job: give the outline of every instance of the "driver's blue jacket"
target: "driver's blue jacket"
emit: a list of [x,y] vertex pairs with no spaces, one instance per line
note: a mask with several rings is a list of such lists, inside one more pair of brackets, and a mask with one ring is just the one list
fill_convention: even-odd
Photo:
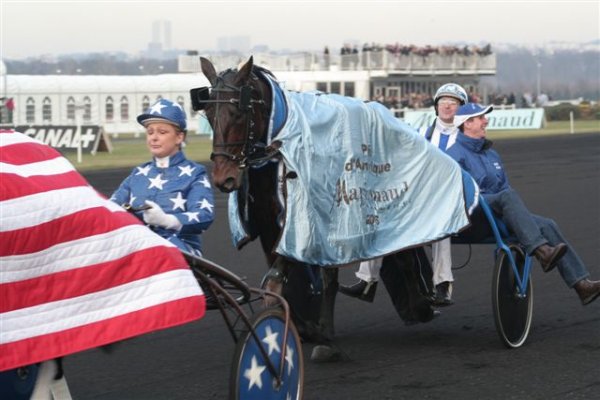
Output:
[[470,173],[478,185],[482,194],[496,194],[510,187],[502,162],[497,152],[491,148],[491,141],[483,138],[479,139],[470,138],[461,131],[459,131],[454,145],[449,148],[446,153],[460,164],[462,168]]
[[[170,241],[183,250],[201,256],[201,245],[200,234],[210,226],[214,218],[214,202],[212,189],[204,166],[189,160],[179,151],[168,159],[167,166],[163,168],[159,167],[154,159],[135,168],[112,195],[110,199],[120,205],[128,203],[134,208],[138,208],[144,205],[145,200],[150,200],[158,204],[165,213],[174,215],[183,226],[179,231],[150,226],[156,233]],[[136,212],[136,216],[142,220],[142,212]]]

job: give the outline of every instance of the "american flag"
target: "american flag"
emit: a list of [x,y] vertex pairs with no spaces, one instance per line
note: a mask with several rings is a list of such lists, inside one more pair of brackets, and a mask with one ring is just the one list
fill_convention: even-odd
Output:
[[149,230],[134,217],[96,192],[65,158],[55,150],[25,135],[9,130],[0,131],[0,371],[40,362],[150,332],[200,319],[205,313],[205,299],[201,289],[178,249]]

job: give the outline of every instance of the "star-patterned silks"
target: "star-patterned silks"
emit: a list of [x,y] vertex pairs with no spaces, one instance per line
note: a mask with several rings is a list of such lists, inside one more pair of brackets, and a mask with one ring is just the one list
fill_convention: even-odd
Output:
[[201,181],[198,181],[206,188],[210,188],[211,186],[209,181],[207,177],[205,175]]
[[159,174],[154,178],[149,178],[150,184],[147,189],[156,188],[160,190],[163,190],[163,185],[169,180],[162,180],[161,178],[161,174]]
[[137,175],[142,175],[147,176],[150,170],[151,166],[152,165],[147,165],[143,167],[140,166],[136,167],[138,171],[136,174]]
[[174,203],[173,204],[173,211],[180,209],[184,211],[185,211],[185,205],[187,201],[187,200],[183,198],[183,196],[181,192],[177,192],[177,196],[174,198],[170,198],[169,200]]
[[214,205],[209,202],[205,199],[202,199],[199,203],[201,209],[206,209],[210,212],[211,212],[212,214]]
[[197,212],[186,212],[182,214],[186,215],[188,218],[188,222],[194,221],[199,222],[200,222],[199,218],[198,217],[199,213]]
[[[180,177],[185,175],[190,177],[192,176],[192,172],[196,169],[190,165],[185,165],[187,166],[178,166],[178,167],[181,171],[179,175]],[[206,180],[206,177],[205,178]]]
[[[201,235],[210,225],[214,218],[214,200],[212,189],[204,186],[200,182],[206,179],[206,169],[201,165],[187,159],[181,151],[169,157],[168,164],[163,167],[154,159],[133,169],[131,173],[113,194],[111,200],[120,205],[127,203],[131,204],[135,207],[140,207],[147,199],[159,205],[164,212],[175,216],[183,226],[178,230],[153,227],[156,233],[170,241],[182,250],[196,254],[195,251],[201,253]],[[138,218],[141,218],[141,213],[137,213]]]

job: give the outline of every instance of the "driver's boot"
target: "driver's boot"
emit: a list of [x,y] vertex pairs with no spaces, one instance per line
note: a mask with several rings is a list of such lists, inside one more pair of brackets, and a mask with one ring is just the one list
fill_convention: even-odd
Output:
[[544,272],[549,272],[555,267],[557,262],[562,258],[568,249],[568,246],[564,243],[560,243],[555,246],[551,246],[547,244],[542,245],[535,249],[534,255],[541,265]]
[[589,304],[593,301],[600,296],[600,281],[592,281],[588,279],[582,279],[575,284],[573,288],[577,293],[583,305]]
[[339,286],[339,292],[348,296],[356,298],[368,302],[373,302],[375,296],[377,285],[377,281],[372,281],[368,282],[361,279],[360,278],[358,282],[350,286],[342,285]]

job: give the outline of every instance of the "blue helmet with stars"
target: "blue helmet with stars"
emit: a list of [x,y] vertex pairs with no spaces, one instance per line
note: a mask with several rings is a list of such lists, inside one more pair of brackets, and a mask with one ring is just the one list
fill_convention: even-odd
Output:
[[137,121],[144,126],[152,122],[165,122],[175,126],[185,133],[187,127],[186,118],[186,114],[182,107],[178,104],[166,99],[159,99],[142,114],[137,117]]

